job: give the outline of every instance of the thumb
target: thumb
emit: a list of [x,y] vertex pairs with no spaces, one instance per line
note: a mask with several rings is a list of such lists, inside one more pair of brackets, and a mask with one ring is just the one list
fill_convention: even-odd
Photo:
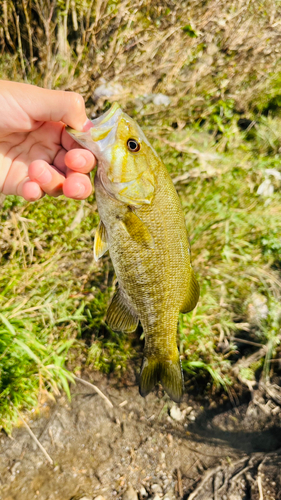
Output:
[[[72,92],[53,90],[41,89],[37,87],[38,90],[33,97],[38,101],[38,107],[35,106],[32,116],[36,121],[62,121],[67,125],[77,130],[82,130],[87,118],[84,100],[80,94]],[[42,91],[44,94],[40,95]]]
[[36,121],[61,121],[73,128],[77,130],[82,130],[87,118],[84,100],[82,96],[78,93],[65,91],[44,89],[33,85],[11,82],[9,82],[9,91],[17,101],[30,119]]

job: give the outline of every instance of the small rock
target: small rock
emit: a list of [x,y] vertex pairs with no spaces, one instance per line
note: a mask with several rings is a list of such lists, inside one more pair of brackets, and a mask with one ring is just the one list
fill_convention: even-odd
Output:
[[130,485],[126,491],[122,496],[122,500],[138,500],[138,496],[136,491],[135,491],[131,485]]
[[157,493],[162,494],[162,489],[159,484],[153,484],[151,487],[151,488],[153,492],[153,493],[157,494],[159,494]]
[[101,79],[101,85],[98,86],[94,91],[92,95],[92,99],[96,102],[99,98],[104,97],[106,98],[121,94],[123,92],[123,88],[121,84],[117,83],[109,83],[107,82],[103,79]]
[[184,417],[180,409],[177,405],[173,405],[170,410],[170,415],[174,420],[178,421],[182,421]]
[[207,54],[211,56],[212,56],[219,51],[219,49],[217,45],[213,43],[210,43],[207,47]]
[[250,323],[255,325],[259,324],[260,320],[265,319],[267,318],[269,310],[268,311],[267,301],[266,297],[263,295],[258,293],[254,293],[251,298],[251,302],[248,306],[248,318]]
[[270,180],[271,179],[265,179],[259,186],[257,192],[257,194],[265,197],[271,197],[274,191],[274,187]]
[[161,500],[161,498],[158,494],[157,492],[153,498],[153,500]]
[[167,106],[171,103],[171,99],[167,96],[161,93],[154,94],[153,93],[149,94],[144,94],[138,98],[146,104],[152,102],[157,106],[158,106],[162,105]]
[[105,498],[103,496],[99,495],[99,496],[94,498],[94,500],[105,500]]
[[162,500],[176,500],[175,494],[174,493],[172,489],[169,489],[165,494]]
[[[80,495],[76,495],[78,496],[71,497],[71,500],[92,500],[92,496],[91,498],[82,494],[82,496]],[[99,500],[106,500],[102,497],[100,496],[96,498]],[[96,500],[95,498],[94,500]]]
[[167,96],[161,93],[158,93],[154,95],[153,99],[153,103],[158,106],[160,105],[169,106],[171,102],[171,99]]
[[21,462],[16,462],[11,468],[11,472],[14,476],[17,473],[19,473],[19,469],[21,465]]
[[269,176],[270,175],[272,175],[277,181],[281,181],[281,172],[280,172],[273,168],[270,168],[265,170],[265,174]]
[[145,488],[143,487],[145,486],[141,486],[139,492],[140,496],[143,498],[147,497],[148,495],[148,494]]
[[194,411],[193,411],[188,415],[188,419],[191,421],[195,421],[196,419],[196,417]]

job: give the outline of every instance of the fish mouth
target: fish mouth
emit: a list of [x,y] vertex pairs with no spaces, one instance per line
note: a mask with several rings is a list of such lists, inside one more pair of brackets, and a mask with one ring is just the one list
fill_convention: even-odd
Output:
[[92,125],[86,132],[73,130],[69,127],[66,127],[67,133],[78,143],[85,148],[93,152],[98,158],[104,151],[107,147],[113,145],[115,138],[117,125],[120,117],[123,113],[118,103],[113,103],[109,110],[97,118],[91,121]]
[[116,119],[117,115],[119,115],[121,111],[120,105],[117,103],[113,103],[109,109],[108,111],[107,111],[99,117],[93,120],[92,121],[93,126],[97,126],[101,125],[108,124],[109,121],[114,122]]

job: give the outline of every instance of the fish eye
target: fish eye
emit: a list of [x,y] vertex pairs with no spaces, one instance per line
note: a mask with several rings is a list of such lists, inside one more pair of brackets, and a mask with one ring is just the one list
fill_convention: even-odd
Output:
[[136,152],[140,150],[140,144],[134,139],[130,138],[130,140],[129,138],[127,142],[127,146],[129,150],[129,151],[134,152]]

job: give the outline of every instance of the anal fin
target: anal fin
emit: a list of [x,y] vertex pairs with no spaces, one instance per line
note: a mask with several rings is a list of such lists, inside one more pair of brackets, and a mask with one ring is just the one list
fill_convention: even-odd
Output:
[[94,247],[94,257],[95,261],[98,261],[101,256],[108,250],[108,245],[106,231],[105,227],[102,221],[101,220],[95,234]]
[[193,269],[191,269],[191,275],[186,294],[185,300],[180,312],[183,313],[187,313],[193,310],[197,304],[200,294],[200,288],[197,280],[194,273]]
[[126,333],[130,333],[135,331],[138,325],[139,320],[135,313],[132,312],[126,302],[126,300],[120,288],[116,286],[116,290],[111,301],[107,312],[106,321],[112,330]]

